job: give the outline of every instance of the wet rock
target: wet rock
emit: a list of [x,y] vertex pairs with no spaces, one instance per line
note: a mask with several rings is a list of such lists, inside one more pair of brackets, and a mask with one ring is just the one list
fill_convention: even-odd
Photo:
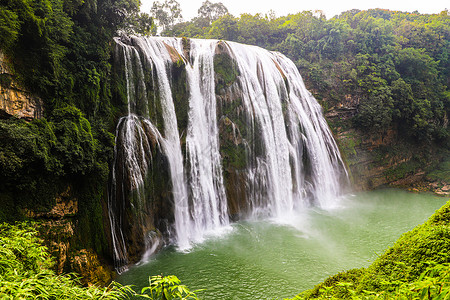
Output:
[[87,249],[82,249],[72,254],[70,261],[70,265],[72,270],[81,275],[81,283],[86,286],[95,285],[93,284],[103,286],[107,284],[112,281],[113,277],[113,271],[103,263],[100,261],[99,257],[93,250]]
[[68,259],[70,256],[69,252],[70,250],[70,241],[74,234],[74,224],[72,220],[65,219],[59,220],[44,220],[40,219],[38,222],[38,230],[40,234],[44,239],[44,243],[47,247],[51,255],[55,262],[54,269],[57,274],[62,274],[63,272],[68,270]]

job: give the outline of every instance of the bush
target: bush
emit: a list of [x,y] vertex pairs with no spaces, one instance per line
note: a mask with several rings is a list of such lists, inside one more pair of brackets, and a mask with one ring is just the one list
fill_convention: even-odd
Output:
[[116,283],[104,288],[94,286],[88,287],[83,287],[79,284],[78,277],[74,274],[69,274],[58,276],[51,270],[52,262],[48,254],[47,249],[42,243],[33,224],[23,222],[14,224],[0,223],[0,299],[118,299],[141,298],[157,300],[188,299],[198,300],[196,294],[183,285],[176,276],[153,276],[149,278],[149,286],[142,289],[142,294],[135,293],[130,286],[122,286]]
[[[108,162],[112,160],[114,140],[113,135],[105,131],[101,125],[96,126],[96,131],[92,131],[90,122],[83,115],[80,110],[72,106],[67,106],[63,108],[55,109],[48,119],[35,120],[30,123],[16,119],[0,120],[0,172],[0,221],[5,220],[2,216],[9,216],[13,220],[17,217],[13,217],[22,208],[31,208],[36,211],[41,211],[51,208],[54,204],[54,197],[64,189],[67,189],[67,182],[77,183],[82,182],[92,185],[100,186],[99,182],[105,185],[109,171]],[[3,210],[9,206],[5,204],[8,194],[13,195],[20,194],[21,198],[13,202],[18,211],[7,213]],[[82,199],[82,195],[77,195]]]
[[161,300],[184,299],[192,299],[197,300],[199,299],[194,292],[189,290],[185,285],[181,285],[181,281],[177,277],[173,275],[165,276],[158,275],[156,276],[151,276],[149,279],[149,286],[143,288],[140,295],[135,295],[143,298],[155,300]]
[[35,229],[29,223],[18,223],[14,225],[3,223],[0,228],[0,299],[114,299],[120,299],[127,298],[132,292],[130,287],[114,286],[103,288],[93,286],[88,288],[80,286],[78,283],[77,277],[73,274],[58,276],[50,269],[52,263],[48,255],[46,247],[42,246],[41,241],[38,237]]

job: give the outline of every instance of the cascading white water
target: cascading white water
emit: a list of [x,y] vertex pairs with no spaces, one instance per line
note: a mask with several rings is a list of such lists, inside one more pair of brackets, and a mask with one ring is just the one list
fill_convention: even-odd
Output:
[[[256,203],[252,206],[258,208],[258,214],[262,210],[266,215],[279,216],[283,213],[289,213],[294,209],[293,188],[289,151],[290,145],[287,136],[282,108],[282,95],[287,93],[282,75],[273,60],[272,54],[264,49],[230,42],[229,45],[234,55],[239,69],[242,75],[239,79],[241,83],[243,100],[249,117],[260,126],[265,151],[264,163],[260,163],[258,168],[251,167],[249,182],[260,181],[255,177],[265,177],[265,181],[267,192],[265,203]],[[250,201],[260,198],[250,195]]]
[[186,141],[186,145],[190,170],[190,180],[189,184],[192,198],[192,220],[197,240],[202,238],[203,230],[210,230],[228,224],[226,197],[223,182],[218,133],[216,107],[213,56],[216,42],[209,40],[199,40],[191,44],[189,61],[193,61],[192,67],[186,68],[189,91],[189,118]]
[[[128,176],[124,180],[132,181],[129,185],[143,202],[150,201],[141,190],[144,188],[148,167],[151,163],[151,139],[156,141],[168,162],[173,200],[173,227],[175,242],[180,249],[188,249],[194,242],[201,241],[206,233],[229,224],[229,210],[221,157],[222,141],[218,124],[220,119],[216,91],[215,64],[214,60],[219,42],[215,40],[184,40],[175,38],[131,37],[127,45],[117,38],[116,43],[123,53],[129,116],[121,119],[117,128],[115,154],[114,171],[119,158]],[[240,126],[247,133],[242,138],[246,146],[246,163],[243,170],[248,204],[251,214],[279,217],[289,214],[306,203],[313,202],[325,208],[333,205],[340,194],[340,173],[345,173],[338,149],[317,102],[306,89],[295,65],[283,55],[256,47],[229,42],[221,42],[227,49],[227,55],[234,62],[238,75],[229,96],[232,102],[241,101],[243,114],[236,117],[245,119]],[[186,128],[179,129],[176,107],[174,103],[172,69],[181,65],[185,69],[187,103],[181,103],[188,109]],[[116,259],[124,261],[127,255],[120,217],[114,211],[122,200],[110,196],[109,208],[114,248]],[[162,130],[158,131],[150,116],[157,100],[161,108]],[[149,97],[145,86],[156,84],[158,98]],[[120,184],[113,170],[111,194],[118,194],[113,190]],[[240,128],[230,120],[234,137]]]
[[[142,38],[140,39],[135,39],[137,48],[144,53],[146,59],[150,61],[156,72],[160,94],[160,100],[162,108],[162,114],[164,122],[164,137],[162,145],[169,161],[170,171],[173,189],[172,191],[175,204],[174,209],[175,220],[176,240],[180,248],[188,248],[192,234],[191,220],[189,214],[188,194],[179,133],[171,88],[169,75],[167,71],[168,66],[173,63],[171,57],[162,39],[148,39]],[[174,38],[166,41],[172,43],[176,42]]]
[[[313,199],[323,208],[329,208],[336,204],[337,196],[341,194],[340,172],[345,172],[338,148],[323,116],[321,107],[304,85],[302,78],[293,62],[281,54],[267,51],[258,47],[227,42],[233,53],[242,75],[240,78],[247,115],[262,127],[261,131],[265,148],[265,156],[264,163],[251,167],[249,181],[258,181],[258,177],[263,177],[267,190],[266,214],[281,217],[290,213],[297,207],[302,206],[307,195],[306,191],[313,194]],[[312,174],[310,181],[306,183],[303,172],[302,158],[307,154]],[[286,106],[287,115],[283,115],[282,104]],[[250,201],[258,199],[256,195],[251,195]],[[261,202],[252,206],[261,208]],[[306,149],[307,153],[302,150]]]
[[[127,190],[135,193],[136,200],[134,204],[138,211],[142,206],[144,201],[144,178],[146,175],[151,157],[150,146],[145,127],[156,136],[160,136],[157,130],[148,120],[142,119],[132,113],[135,109],[138,96],[145,94],[145,86],[141,83],[134,88],[133,84],[134,78],[132,56],[138,60],[138,72],[142,76],[142,70],[137,51],[132,47],[122,44],[123,54],[125,58],[125,72],[127,92],[127,100],[129,115],[120,119],[117,125],[114,154],[115,158],[112,168],[112,182],[108,200],[108,209],[113,247],[113,254],[118,272],[122,271],[124,266],[128,263],[128,257],[124,234],[122,230],[123,224],[123,214],[116,212],[125,210],[124,201],[115,201],[118,197],[121,200],[126,196]],[[125,172],[121,174],[121,178],[117,178],[117,165],[120,158]],[[144,217],[138,213],[138,218]],[[130,187],[125,187],[128,183]]]
[[299,124],[304,133],[301,139],[298,126],[292,133],[294,144],[295,146],[301,140],[306,144],[306,148],[309,154],[313,174],[312,179],[313,190],[316,199],[322,208],[332,208],[337,202],[336,197],[341,194],[341,171],[345,174],[344,178],[347,179],[348,175],[342,160],[336,143],[322,114],[322,109],[319,104],[312,95],[306,88],[299,72],[294,63],[278,52],[275,56],[277,61],[286,72],[291,90],[289,95],[290,103],[290,120],[291,124]]

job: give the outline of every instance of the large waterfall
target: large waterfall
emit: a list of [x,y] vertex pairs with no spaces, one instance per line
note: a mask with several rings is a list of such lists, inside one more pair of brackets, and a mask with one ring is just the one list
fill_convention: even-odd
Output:
[[341,193],[341,180],[347,176],[338,149],[317,102],[307,90],[295,65],[282,54],[268,51],[257,47],[222,41],[150,37],[116,38],[115,62],[118,80],[122,87],[119,94],[129,113],[120,119],[117,126],[115,154],[108,205],[111,229],[111,237],[117,268],[126,265],[130,258],[140,256],[148,249],[153,250],[163,241],[175,244],[181,250],[188,249],[210,232],[228,225],[231,218],[258,216],[271,217],[283,217],[307,205],[317,205],[325,208],[333,206]]

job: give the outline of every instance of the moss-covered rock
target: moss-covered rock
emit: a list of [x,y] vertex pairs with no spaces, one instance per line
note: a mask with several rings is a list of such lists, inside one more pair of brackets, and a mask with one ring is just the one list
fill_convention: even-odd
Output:
[[178,129],[182,138],[182,143],[185,143],[186,132],[188,125],[189,101],[189,91],[187,87],[187,81],[186,66],[183,60],[181,58],[177,63],[172,65],[172,70],[171,74],[172,82],[172,92],[175,110],[176,115],[177,119]]
[[82,249],[73,253],[70,258],[70,269],[72,270],[81,276],[80,282],[85,286],[96,285],[105,286],[111,282],[114,276],[114,272],[111,267],[107,264],[101,261],[99,257],[96,252],[91,249]]
[[214,61],[214,69],[216,77],[216,83],[215,88],[216,94],[221,94],[223,89],[230,87],[237,79],[240,74],[232,55],[231,51],[225,42],[218,42],[215,50]]
[[[397,128],[393,127],[383,132],[367,132],[353,127],[351,120],[355,112],[352,108],[341,107],[330,110],[326,113],[327,120],[333,132],[337,143],[350,174],[354,187],[359,190],[373,189],[385,185],[391,185],[401,187],[410,187],[417,184],[422,186],[428,172],[434,170],[442,159],[448,156],[448,150],[442,148],[437,145],[430,146],[421,144],[407,137],[399,135]],[[440,185],[445,187],[446,183]]]
[[[118,265],[135,262],[141,258],[145,251],[155,243],[164,244],[159,242],[162,238],[162,233],[167,233],[169,224],[173,223],[173,202],[171,177],[167,158],[162,151],[159,139],[154,130],[145,119],[134,116],[123,120],[118,127],[118,132],[122,133],[131,125],[134,129],[125,134],[118,134],[116,155],[114,164],[113,177],[117,180],[112,180],[110,188],[108,210],[114,211],[115,219],[121,221],[113,224],[117,233],[122,232],[125,239],[125,245],[116,240],[116,246],[126,253],[128,261],[118,262]],[[141,142],[143,148],[136,149],[136,156],[132,162],[139,165],[136,170],[129,169],[129,154],[125,146],[128,142],[129,134],[134,134],[133,139]],[[113,237],[109,236],[110,250],[113,246]]]
[[[108,162],[112,157],[113,136],[104,130],[92,130],[90,122],[73,105],[53,110],[48,119],[35,120],[29,123],[16,119],[0,120],[0,163],[2,170],[0,177],[0,221],[7,221],[11,222],[22,219],[31,218],[45,224],[44,236],[58,263],[56,267],[58,272],[71,271],[68,261],[73,249],[92,248],[100,255],[106,255],[108,247],[105,235],[103,209],[102,204],[109,171]],[[70,236],[63,234],[66,224],[70,224]]]

